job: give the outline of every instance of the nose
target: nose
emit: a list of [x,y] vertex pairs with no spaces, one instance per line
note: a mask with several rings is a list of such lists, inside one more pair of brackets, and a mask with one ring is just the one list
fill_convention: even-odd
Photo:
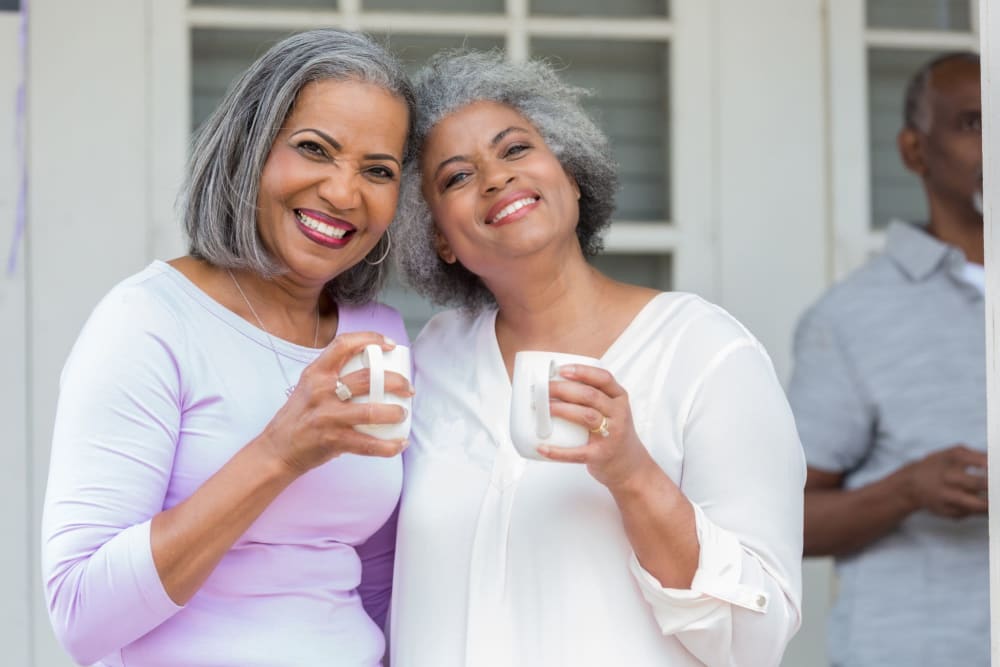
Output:
[[319,196],[337,210],[350,210],[358,207],[361,202],[361,194],[358,181],[359,175],[351,170],[336,165],[326,172],[318,185]]
[[484,194],[493,194],[502,190],[515,180],[515,175],[508,165],[502,161],[486,168],[483,181]]

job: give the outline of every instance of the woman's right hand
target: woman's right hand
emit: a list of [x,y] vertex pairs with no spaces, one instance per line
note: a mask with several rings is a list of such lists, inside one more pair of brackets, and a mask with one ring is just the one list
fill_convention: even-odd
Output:
[[[355,430],[354,426],[364,424],[390,424],[402,422],[406,417],[405,409],[395,404],[353,403],[340,399],[335,392],[338,379],[349,387],[353,396],[368,394],[370,375],[367,369],[340,376],[341,369],[349,359],[362,352],[367,345],[379,344],[385,352],[396,346],[394,342],[378,333],[362,332],[338,335],[310,365],[303,370],[298,384],[286,403],[276,414],[256,441],[294,474],[299,475],[344,453],[351,453],[367,456],[392,457],[402,452],[408,442],[404,439],[384,440]],[[404,397],[413,396],[413,390],[408,380],[397,373],[387,372],[385,378],[385,391]]]

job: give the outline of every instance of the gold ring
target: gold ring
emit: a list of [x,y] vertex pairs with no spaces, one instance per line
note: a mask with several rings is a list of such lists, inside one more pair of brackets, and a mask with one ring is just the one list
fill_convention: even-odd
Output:
[[599,434],[603,437],[609,437],[609,432],[608,428],[609,422],[607,416],[602,415],[602,420],[600,425],[596,428],[591,430],[590,432]]

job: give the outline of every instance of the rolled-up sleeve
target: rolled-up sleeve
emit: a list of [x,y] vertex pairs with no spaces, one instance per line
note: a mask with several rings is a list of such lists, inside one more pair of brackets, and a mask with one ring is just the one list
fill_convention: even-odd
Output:
[[682,417],[684,457],[680,487],[693,507],[700,550],[698,566],[690,590],[663,588],[654,576],[643,569],[634,555],[629,566],[663,633],[673,635],[705,665],[763,667],[779,664],[786,645],[800,625],[804,460],[792,415],[768,356],[753,339],[728,345],[713,358],[693,388]]

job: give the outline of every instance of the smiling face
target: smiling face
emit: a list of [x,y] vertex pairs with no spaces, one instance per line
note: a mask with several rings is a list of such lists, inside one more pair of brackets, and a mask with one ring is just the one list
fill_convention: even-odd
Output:
[[295,281],[324,284],[363,259],[371,251],[394,217],[398,197],[400,172],[408,121],[406,103],[378,86],[353,80],[323,80],[307,84],[300,90],[294,105],[272,145],[261,174],[258,199],[258,232],[266,248]]
[[525,256],[556,245],[580,249],[575,230],[579,215],[579,189],[533,125],[517,111],[505,105],[482,101],[462,108],[443,119],[428,135],[421,154],[422,190],[436,226],[438,253],[448,263],[458,260],[473,273],[484,277],[495,266],[497,258]]

